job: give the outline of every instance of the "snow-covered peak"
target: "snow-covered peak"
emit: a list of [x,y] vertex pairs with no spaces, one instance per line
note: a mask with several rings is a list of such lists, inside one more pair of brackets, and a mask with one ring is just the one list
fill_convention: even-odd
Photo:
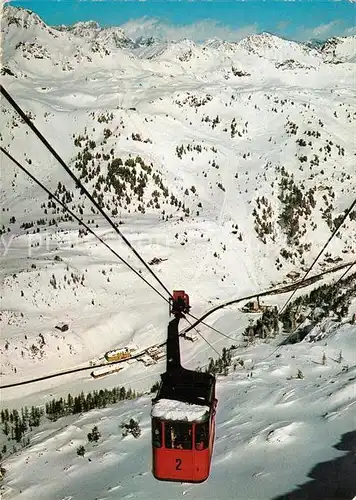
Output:
[[346,37],[334,37],[326,41],[323,45],[321,49],[322,53],[326,56],[327,60],[333,62],[356,62],[356,35]]
[[88,21],[84,22],[78,22],[72,25],[67,26],[63,25],[56,28],[61,31],[67,31],[71,33],[76,36],[94,38],[102,28],[100,26],[96,21]]
[[276,36],[269,33],[264,32],[260,34],[253,34],[248,36],[244,38],[238,43],[239,47],[243,47],[246,50],[253,53],[268,49],[280,49],[283,43],[282,39]]
[[321,56],[319,51],[314,48],[309,47],[304,44],[284,39],[272,34],[263,32],[263,33],[256,35],[251,35],[245,38],[238,43],[239,47],[245,50],[249,53],[268,59],[272,61],[281,62],[287,60],[297,60],[301,63],[311,64],[321,62]]
[[[114,28],[102,29],[99,24],[93,21],[76,23],[72,26],[59,26],[55,28],[47,25],[35,14],[24,9],[5,6],[4,11],[4,22],[2,23],[3,39],[2,47],[3,51],[2,60],[4,67],[3,74],[7,74],[17,77],[32,74],[39,76],[55,75],[59,79],[67,71],[72,72],[77,70],[82,71],[87,67],[106,65],[109,60],[112,67],[120,68],[129,57],[119,49],[133,46],[132,40],[128,39],[120,28]],[[115,52],[115,58],[113,61],[113,52]]]
[[204,43],[204,46],[208,48],[218,49],[216,50],[222,49],[226,51],[235,51],[238,47],[238,46],[237,42],[229,42],[214,38],[215,39],[210,39]]
[[11,6],[9,5],[5,5],[2,14],[1,31],[5,33],[10,30],[12,26],[23,29],[27,29],[39,26],[43,28],[47,26],[45,24],[39,16],[30,10]]
[[114,28],[109,28],[100,30],[97,35],[96,40],[112,48],[133,48],[135,45],[132,39],[127,36],[122,29],[117,27],[112,27]]
[[101,27],[97,21],[91,20],[92,21],[79,22],[75,23],[72,27],[74,29],[83,29],[100,30],[101,28]]
[[157,38],[152,36],[150,37],[145,37],[141,36],[137,38],[136,38],[134,42],[136,47],[149,47],[153,45],[161,43],[161,41]]
[[156,59],[168,61],[171,63],[180,62],[188,62],[196,53],[201,51],[201,48],[193,41],[186,38],[178,41],[162,42],[153,39],[151,43],[138,47],[141,57],[144,53],[148,59]]
[[191,67],[196,70],[214,66],[216,70],[222,64],[228,60],[227,55],[223,51],[197,43],[188,39],[183,39],[179,41],[167,42],[164,44],[156,46],[156,54],[152,57],[161,61],[165,61]]
[[178,53],[181,51],[191,50],[195,50],[198,48],[198,44],[197,44],[193,41],[187,38],[183,38],[183,39],[169,42],[169,46],[173,49],[172,50],[177,52]]
[[72,25],[68,26],[63,25],[58,28],[62,31],[66,31],[77,37],[88,39],[92,41],[103,43],[109,48],[133,47],[134,43],[124,32],[121,28],[117,27],[103,28],[95,21],[89,21],[85,22],[78,22]]

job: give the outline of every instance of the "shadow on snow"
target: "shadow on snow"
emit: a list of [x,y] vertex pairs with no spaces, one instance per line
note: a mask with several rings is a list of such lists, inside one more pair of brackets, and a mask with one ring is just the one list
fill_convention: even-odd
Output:
[[345,455],[326,462],[320,463],[313,467],[308,476],[312,479],[292,491],[281,496],[276,497],[272,500],[352,500],[356,494],[356,431],[354,431],[343,434],[341,440],[334,448],[344,451],[349,451]]

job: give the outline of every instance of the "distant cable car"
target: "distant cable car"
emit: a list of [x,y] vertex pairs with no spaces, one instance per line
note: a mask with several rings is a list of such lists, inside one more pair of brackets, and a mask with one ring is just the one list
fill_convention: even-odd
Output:
[[171,302],[170,313],[176,317],[169,322],[167,341],[167,365],[166,372],[161,375],[161,383],[157,395],[152,402],[152,438],[153,466],[152,471],[155,478],[164,481],[173,481],[199,483],[204,481],[209,477],[215,434],[215,415],[217,403],[215,396],[215,377],[210,374],[186,369],[181,366],[178,327],[179,321],[189,310],[189,296],[183,291],[175,291]]

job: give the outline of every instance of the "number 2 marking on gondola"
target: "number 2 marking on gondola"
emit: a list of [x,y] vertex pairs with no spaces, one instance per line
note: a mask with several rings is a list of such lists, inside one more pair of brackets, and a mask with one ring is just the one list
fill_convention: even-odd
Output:
[[182,460],[177,458],[176,461],[176,470],[182,471],[181,470],[181,466]]

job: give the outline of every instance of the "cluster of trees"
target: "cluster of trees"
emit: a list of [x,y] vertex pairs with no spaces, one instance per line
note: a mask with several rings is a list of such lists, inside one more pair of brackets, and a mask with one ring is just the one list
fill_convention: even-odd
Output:
[[[83,392],[78,396],[73,396],[69,393],[66,399],[55,399],[45,404],[45,409],[33,406],[30,409],[26,406],[19,411],[15,409],[11,410],[5,408],[1,410],[1,418],[2,430],[9,441],[14,441],[24,446],[29,444],[29,439],[25,437],[25,433],[40,425],[44,416],[53,421],[65,416],[89,411],[95,408],[103,408],[121,401],[135,399],[141,395],[130,389],[125,389],[125,387],[116,387],[110,390],[108,389],[90,392],[86,396]],[[100,433],[95,426],[87,436],[89,442],[97,442],[100,437]],[[131,424],[131,420],[128,429],[132,434],[137,434],[137,426]],[[7,446],[4,445],[0,454],[0,460],[7,451]],[[16,447],[12,450],[16,451]]]
[[247,72],[244,72],[238,69],[233,66],[232,65],[231,70],[234,76],[242,77],[245,76],[251,76],[251,74]]
[[[43,226],[47,225],[51,226],[56,225],[57,227],[59,221],[73,221],[72,216],[68,214],[64,208],[57,206],[56,202],[53,200],[51,195],[49,195],[47,204],[45,203],[41,203],[41,208],[46,216],[50,213],[54,215],[63,214],[58,217],[51,219],[47,217],[39,219],[35,221],[28,221],[21,224],[20,228],[26,230],[27,235],[32,228],[32,234],[39,233],[41,229],[37,226]],[[73,201],[74,195],[73,193],[66,189],[65,185],[59,182],[54,194],[57,197],[65,204],[68,205]],[[78,206],[79,214],[83,214],[84,204],[82,207]],[[71,205],[72,210],[76,210],[76,205]]]
[[287,332],[291,331],[307,316],[309,311],[317,309],[317,317],[319,321],[333,313],[335,313],[339,321],[348,314],[349,307],[351,302],[351,298],[356,296],[356,273],[353,273],[336,284],[325,284],[311,291],[308,295],[300,296],[292,302],[288,304],[284,311],[280,314],[279,318],[283,325],[283,329]]
[[308,131],[304,131],[304,134],[308,136],[308,137],[312,136],[316,138],[320,138],[321,137],[321,133],[318,131],[310,130],[306,130]]
[[113,113],[112,112],[110,113],[104,113],[99,115],[97,119],[98,122],[100,123],[104,122],[105,123],[109,123],[109,121],[112,121],[114,117]]
[[133,133],[132,132],[131,137],[133,141],[137,141],[147,143],[151,143],[152,145],[152,140],[148,138],[146,139],[142,139],[142,136],[138,133]]
[[211,95],[207,94],[203,97],[199,98],[196,96],[192,94],[188,93],[188,96],[182,101],[178,100],[175,100],[175,105],[176,103],[179,107],[183,107],[186,103],[187,104],[192,107],[199,108],[197,107],[203,106],[209,102],[213,99]]
[[267,243],[266,235],[271,235],[272,241],[275,241],[275,235],[276,237],[272,216],[273,218],[273,212],[272,205],[266,197],[262,196],[261,198],[258,197],[256,201],[257,207],[258,209],[254,208],[252,214],[254,218],[254,228],[256,232],[259,239],[265,244]]
[[[314,154],[311,159],[310,161],[310,165],[311,167],[318,166],[319,166],[320,162],[319,157],[318,155]],[[324,173],[323,169],[321,172],[322,173]]]
[[[299,146],[304,147],[308,144],[306,142],[304,139],[300,138],[296,140],[296,142]],[[310,144],[311,146],[311,143]]]
[[229,348],[223,348],[221,357],[215,360],[212,358],[209,359],[209,364],[207,368],[206,367],[206,372],[216,375],[217,374],[228,375],[229,369],[232,363],[232,351],[237,348],[234,344]]
[[114,404],[120,401],[134,399],[138,396],[135,391],[130,389],[126,390],[125,387],[116,387],[112,389],[103,389],[85,394],[82,391],[79,396],[74,397],[70,394],[68,394],[67,399],[54,399],[46,404],[45,408],[46,416],[52,420],[56,420],[61,417],[72,414],[76,414],[89,411],[95,408],[104,408],[109,405]]
[[64,203],[68,205],[68,204],[72,202],[73,198],[74,197],[73,192],[68,191],[64,184],[60,182],[58,182],[57,188],[54,194]]
[[[323,201],[324,201],[325,207],[321,207],[320,210],[322,214],[322,218],[327,224],[330,229],[333,230],[333,219],[332,215],[334,210],[334,207],[332,201],[335,197],[335,194],[331,186],[325,186],[324,189],[324,193],[322,197]],[[319,162],[317,155],[314,155],[314,159],[316,158],[318,163],[318,160]],[[312,165],[314,160],[310,160]],[[317,226],[315,225],[314,225],[315,228]],[[312,226],[313,227],[313,223]]]
[[[341,214],[333,219],[333,225],[332,230],[336,229],[336,227],[338,227],[342,220],[345,215],[346,211],[345,209],[344,213]],[[349,221],[356,221],[356,210],[352,211],[348,214]]]
[[213,130],[220,122],[221,121],[219,116],[218,115],[213,119],[209,118],[211,117],[207,115],[204,115],[201,120],[202,122],[211,123],[211,126]]
[[100,439],[101,435],[101,434],[99,431],[97,426],[94,426],[91,432],[87,434],[88,441],[91,442],[96,442]]
[[[339,321],[348,314],[351,298],[356,296],[356,272],[347,277],[337,284],[329,284],[323,285],[313,290],[308,294],[297,298],[292,302],[279,314],[277,307],[272,308],[265,310],[260,318],[246,328],[243,334],[247,339],[259,338],[264,339],[273,337],[279,333],[280,329],[280,323],[282,323],[282,327],[285,332],[292,332],[308,315],[309,312],[317,309],[317,317],[318,321],[334,313]],[[309,319],[316,319],[312,317]]]
[[[141,433],[141,429],[138,421],[132,418],[131,418],[128,423],[123,422],[120,426],[122,430],[122,436],[125,437],[130,433],[136,439],[140,437]],[[94,426],[91,432],[87,433],[87,438],[89,443],[97,443],[101,437],[101,434],[97,426]],[[84,457],[86,450],[84,445],[80,445],[77,449],[77,455]]]
[[134,419],[132,417],[128,423],[123,423],[121,424],[122,432],[122,436],[125,437],[129,434],[130,434],[135,438],[137,439],[141,434],[141,429],[138,422]]
[[236,134],[238,134],[240,138],[242,135],[240,131],[238,131],[237,127],[237,123],[235,118],[234,117],[230,125],[230,132],[231,138],[234,138]]
[[204,146],[199,145],[201,144],[193,145],[189,143],[185,147],[184,145],[176,146],[176,153],[178,157],[178,158],[182,159],[183,154],[187,154],[187,152],[191,152],[196,151],[199,153],[201,153],[204,148],[205,151],[208,149]]
[[[0,237],[2,234],[6,234],[7,232],[11,232],[11,228],[10,227],[6,228],[5,225],[2,225],[2,227],[0,230]],[[13,216],[11,216],[9,220],[10,225],[11,224],[13,224],[16,222],[16,218]],[[5,211],[9,212],[9,208],[2,207],[2,212],[6,212]]]
[[299,238],[306,233],[306,227],[300,229],[299,218],[303,216],[307,219],[311,214],[312,209],[314,209],[316,205],[314,195],[316,188],[314,187],[303,193],[304,188],[303,184],[299,187],[294,181],[293,174],[290,175],[283,166],[281,169],[281,178],[279,184],[280,192],[278,198],[282,205],[282,209],[278,219],[278,223],[286,235],[287,237],[287,243],[290,245],[299,245]]
[[289,135],[296,135],[299,127],[297,124],[289,120],[287,120],[285,127],[286,133]]
[[86,136],[86,137],[79,134],[76,138],[74,135],[74,145],[77,147],[81,147],[82,145],[81,143],[84,141],[88,140],[88,136]]
[[279,333],[279,315],[277,307],[264,310],[262,316],[256,320],[254,324],[248,326],[245,330],[243,334],[247,339],[259,338],[264,339],[271,337],[273,337]]
[[[161,208],[157,195],[151,194],[151,198],[145,203],[143,198],[149,185],[151,179],[157,187],[155,191],[159,190],[165,200],[169,195],[169,190],[164,184],[160,173],[154,171],[152,163],[147,165],[140,156],[133,158],[129,157],[124,160],[119,157],[115,159],[113,147],[110,151],[110,154],[101,153],[92,151],[96,148],[95,142],[88,139],[88,137],[79,136],[75,138],[75,144],[83,149],[77,153],[75,161],[75,166],[80,172],[80,177],[86,184],[90,181],[94,181],[94,186],[93,195],[101,207],[111,210],[112,217],[118,215],[118,207],[122,207],[126,210],[135,198],[139,203],[135,209],[145,214],[145,206],[152,207],[159,209]],[[107,174],[96,161],[101,159],[107,162]],[[109,137],[111,133],[109,129],[105,129],[104,134],[105,137],[104,142]],[[140,140],[139,134],[133,134],[133,140]],[[113,191],[116,196],[109,198]],[[84,139],[85,143],[81,146]]]
[[[92,430],[92,431],[87,434],[88,442],[91,443],[97,443],[101,436],[101,434],[97,426],[94,426]],[[84,446],[82,445],[80,445],[77,449],[77,455],[80,456],[84,457],[86,451]]]
[[[115,158],[108,166],[107,179],[103,178],[102,182],[108,186],[112,186],[119,199],[124,198],[127,204],[132,203],[127,193],[127,186],[135,194],[140,202],[141,202],[148,182],[148,171],[151,175],[152,167],[148,168],[146,173],[143,168],[138,174],[135,160],[131,159],[127,159],[124,165],[121,158]],[[100,189],[100,184],[97,188]]]
[[[30,409],[26,406],[19,411],[15,409],[10,411],[6,408],[1,410],[1,421],[3,433],[7,436],[8,440],[16,441],[18,443],[22,443],[25,432],[39,426],[44,413],[43,409],[33,406]],[[3,454],[7,451],[5,446],[2,450]]]
[[[65,290],[68,286],[72,286],[73,290],[80,285],[84,286],[85,279],[85,275],[83,273],[82,275],[71,272],[69,277],[64,273],[63,279],[63,283],[61,283],[61,278],[57,279],[56,275],[53,273],[48,283],[55,289],[60,289],[63,287]],[[84,233],[80,230],[79,230],[79,236]],[[36,265],[32,265],[31,267],[36,268]]]
[[322,219],[325,220],[325,221],[330,229],[331,230],[335,229],[334,228],[332,214],[334,210],[334,207],[332,203],[328,204],[326,201],[327,204],[326,207],[322,212]]

